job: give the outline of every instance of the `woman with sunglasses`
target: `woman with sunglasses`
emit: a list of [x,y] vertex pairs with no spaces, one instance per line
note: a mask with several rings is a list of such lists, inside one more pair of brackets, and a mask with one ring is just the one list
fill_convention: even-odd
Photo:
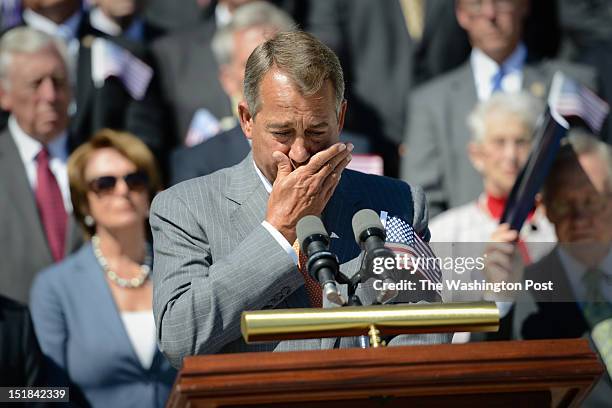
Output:
[[40,273],[33,284],[31,295],[31,307],[36,332],[43,351],[52,366],[50,382],[55,385],[70,385],[70,399],[80,405],[96,407],[163,407],[176,374],[157,347],[152,307],[152,285],[149,276],[152,266],[152,251],[149,241],[148,213],[150,203],[160,184],[153,156],[144,144],[132,135],[105,129],[94,135],[92,139],[75,150],[68,162],[69,181],[74,212],[89,241],[74,255]]

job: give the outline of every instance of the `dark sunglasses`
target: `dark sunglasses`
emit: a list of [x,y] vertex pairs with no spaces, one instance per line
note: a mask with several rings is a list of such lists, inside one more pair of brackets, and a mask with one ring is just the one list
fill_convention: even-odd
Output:
[[121,177],[111,176],[102,176],[94,179],[88,183],[90,190],[98,194],[107,193],[112,192],[115,188],[119,177],[122,178],[125,182],[129,190],[134,191],[143,191],[147,189],[149,185],[149,179],[147,174],[143,171],[138,171],[136,172],[130,173]]

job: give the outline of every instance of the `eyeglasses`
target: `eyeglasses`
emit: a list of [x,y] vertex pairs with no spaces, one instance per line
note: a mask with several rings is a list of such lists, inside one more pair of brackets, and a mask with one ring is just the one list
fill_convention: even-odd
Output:
[[149,179],[147,174],[143,171],[137,171],[120,177],[112,176],[103,176],[95,178],[88,183],[89,189],[97,194],[107,194],[113,192],[116,186],[118,179],[122,178],[130,191],[143,191],[147,189],[149,185]]
[[490,1],[497,12],[509,12],[513,11],[516,7],[516,0],[462,0],[460,2],[460,6],[470,13],[476,15],[480,14],[482,11],[483,5],[486,1]]
[[549,212],[561,218],[564,218],[570,215],[584,214],[589,215],[596,215],[604,211],[608,205],[612,205],[612,194],[608,193],[609,194],[591,195],[586,196],[581,202],[557,201],[552,203],[549,208]]

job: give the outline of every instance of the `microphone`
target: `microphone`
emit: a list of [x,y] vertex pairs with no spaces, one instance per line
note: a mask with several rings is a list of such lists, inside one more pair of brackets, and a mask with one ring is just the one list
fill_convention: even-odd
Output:
[[300,248],[308,256],[307,268],[308,272],[312,278],[319,282],[322,287],[323,292],[323,296],[333,303],[341,306],[347,303],[342,297],[338,288],[335,278],[339,270],[339,263],[337,258],[329,249],[330,243],[330,239],[322,222],[317,216],[309,215],[302,218],[297,224],[296,231]]
[[[394,252],[385,246],[386,233],[377,213],[370,209],[363,209],[354,214],[352,221],[352,226],[356,242],[365,252],[364,261],[361,268],[360,274],[367,278],[378,276],[383,279],[383,284],[395,283],[387,270],[378,275],[373,273],[374,259],[379,258],[393,258],[395,264],[395,256]],[[379,291],[377,298],[378,303],[385,303],[396,297],[398,293],[397,290],[386,289]]]

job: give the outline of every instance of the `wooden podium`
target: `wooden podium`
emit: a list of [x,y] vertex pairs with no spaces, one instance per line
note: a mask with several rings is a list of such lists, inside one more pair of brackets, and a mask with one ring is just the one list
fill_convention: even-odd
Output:
[[274,353],[249,353],[186,357],[168,402],[168,407],[329,407],[340,408],[424,406],[443,407],[577,407],[604,371],[597,357],[591,350],[586,339],[572,339],[435,345]]

